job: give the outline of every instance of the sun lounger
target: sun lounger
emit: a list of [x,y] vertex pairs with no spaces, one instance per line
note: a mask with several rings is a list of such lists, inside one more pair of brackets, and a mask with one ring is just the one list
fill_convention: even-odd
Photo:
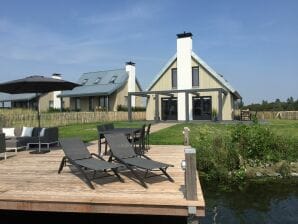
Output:
[[82,173],[88,184],[90,188],[95,189],[91,182],[91,180],[88,176],[86,172],[88,170],[94,170],[93,176],[93,180],[97,171],[106,172],[110,170],[118,177],[121,182],[124,180],[119,176],[117,169],[123,165],[106,162],[103,158],[96,154],[89,152],[85,145],[80,139],[76,138],[69,138],[67,139],[60,139],[60,143],[65,154],[62,160],[59,168],[58,173],[60,173],[67,162],[74,166]]
[[[159,175],[151,173],[154,171],[160,171],[163,173],[161,175],[165,175],[171,182],[175,182],[169,175],[166,171],[168,167],[173,167],[173,165],[163,163],[152,160],[146,155],[140,155],[136,154],[133,147],[128,140],[124,134],[104,134],[111,151],[110,161],[115,160],[121,163],[127,167],[145,188],[148,188],[144,180],[146,178]],[[145,171],[145,174],[142,178],[135,169],[140,169]],[[148,176],[148,174],[149,173],[152,175]]]

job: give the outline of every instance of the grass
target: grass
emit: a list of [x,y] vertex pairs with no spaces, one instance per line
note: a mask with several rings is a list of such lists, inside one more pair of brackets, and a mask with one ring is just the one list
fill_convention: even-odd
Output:
[[278,135],[291,137],[296,138],[298,138],[298,120],[269,120],[268,124],[264,124],[267,125]]
[[[97,140],[97,131],[96,126],[102,124],[104,123],[103,122],[97,122],[99,123],[78,124],[76,124],[64,126],[59,127],[59,134],[60,138],[74,137],[78,137],[84,141],[85,142],[89,142],[95,140]],[[113,122],[116,128],[117,127],[140,127],[146,122],[144,121],[136,121],[134,122]],[[108,122],[104,122],[105,123],[107,123]]]

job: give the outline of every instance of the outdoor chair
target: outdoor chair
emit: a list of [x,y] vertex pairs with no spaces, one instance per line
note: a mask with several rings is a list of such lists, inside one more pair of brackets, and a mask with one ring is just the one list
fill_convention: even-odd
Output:
[[112,123],[106,123],[108,124],[104,124],[105,130],[113,130],[114,128],[114,124]]
[[142,154],[140,155],[144,154],[145,148],[145,142],[146,142],[145,138],[145,134],[146,130],[145,131],[146,125],[144,124],[141,129],[141,131],[134,134],[130,140],[132,145],[134,146],[134,149],[137,154]]
[[[109,146],[110,146],[111,154],[109,160],[110,161],[114,160],[126,166],[132,173],[136,177],[143,187],[147,188],[145,181],[144,183],[145,178],[156,176],[165,175],[171,182],[175,182],[166,171],[168,167],[173,167],[173,165],[167,164],[160,162],[152,160],[147,156],[141,155],[136,154],[133,147],[128,140],[124,134],[106,134],[105,136]],[[142,170],[146,172],[143,177],[138,174],[137,170]],[[155,171],[161,171],[161,174],[151,173]],[[152,175],[147,175],[150,173]]]
[[[64,166],[66,166],[67,162],[72,165],[76,167],[83,175],[86,180],[89,187],[95,189],[91,182],[92,179],[95,179],[96,172],[99,171],[104,172],[108,174],[108,171],[112,171],[118,178],[122,182],[124,182],[122,178],[118,175],[118,168],[123,166],[122,165],[109,162],[105,161],[103,158],[96,154],[89,152],[85,145],[80,139],[76,138],[70,138],[66,139],[60,139],[60,143],[65,154],[65,155],[62,159],[58,172],[60,174]],[[93,178],[89,178],[86,172],[89,170],[93,170]],[[107,175],[105,176],[100,176],[102,177],[111,176]]]
[[[104,125],[99,125],[97,126],[98,136],[98,154],[101,155],[101,145],[104,144],[105,144],[105,150],[104,154],[107,154],[107,145],[104,134],[101,133],[105,131],[106,131],[106,126]],[[105,141],[102,141],[103,140]]]
[[6,160],[7,157],[6,152],[6,148],[5,135],[4,133],[0,133],[0,154],[4,154],[4,159]]
[[145,137],[145,149],[147,152],[150,148],[150,144],[149,137],[150,135],[151,123],[149,123],[146,130]]

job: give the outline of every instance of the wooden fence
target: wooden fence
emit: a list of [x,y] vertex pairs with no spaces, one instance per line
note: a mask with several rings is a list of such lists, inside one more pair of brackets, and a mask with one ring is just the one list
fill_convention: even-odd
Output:
[[[111,121],[128,121],[128,112],[59,112],[57,113],[41,113],[41,126],[44,127],[62,126],[64,125],[82,123],[104,122]],[[25,110],[0,110],[0,127],[5,127],[38,126],[37,114],[35,111]],[[146,116],[145,112],[132,112],[132,116],[133,120],[145,120]]]
[[[294,120],[298,120],[298,111],[258,111],[256,114],[257,114],[257,118],[262,120],[277,119]],[[251,111],[251,114],[255,114],[256,113],[253,111]]]

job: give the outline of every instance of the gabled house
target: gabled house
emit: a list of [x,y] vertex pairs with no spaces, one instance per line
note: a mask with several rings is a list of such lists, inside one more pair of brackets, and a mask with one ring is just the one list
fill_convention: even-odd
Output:
[[[127,62],[125,68],[121,69],[102,71],[84,73],[79,79],[78,83],[82,85],[71,90],[67,91],[63,91],[59,96],[62,98],[70,98],[70,110],[83,111],[115,111],[119,110],[119,107],[126,108],[127,106],[127,101],[128,91],[137,92],[142,90],[140,84],[136,78],[135,67],[135,63],[131,62]],[[138,107],[142,106],[141,98],[135,98],[134,96],[132,103],[132,107]]]
[[237,91],[224,78],[208,65],[205,61],[192,51],[192,33],[182,33],[177,35],[177,52],[166,64],[157,75],[146,91],[139,93],[130,93],[129,96],[147,96],[146,115],[146,120],[177,120],[181,121],[196,120],[213,120],[215,115],[218,120],[234,120],[234,112],[241,97]]

